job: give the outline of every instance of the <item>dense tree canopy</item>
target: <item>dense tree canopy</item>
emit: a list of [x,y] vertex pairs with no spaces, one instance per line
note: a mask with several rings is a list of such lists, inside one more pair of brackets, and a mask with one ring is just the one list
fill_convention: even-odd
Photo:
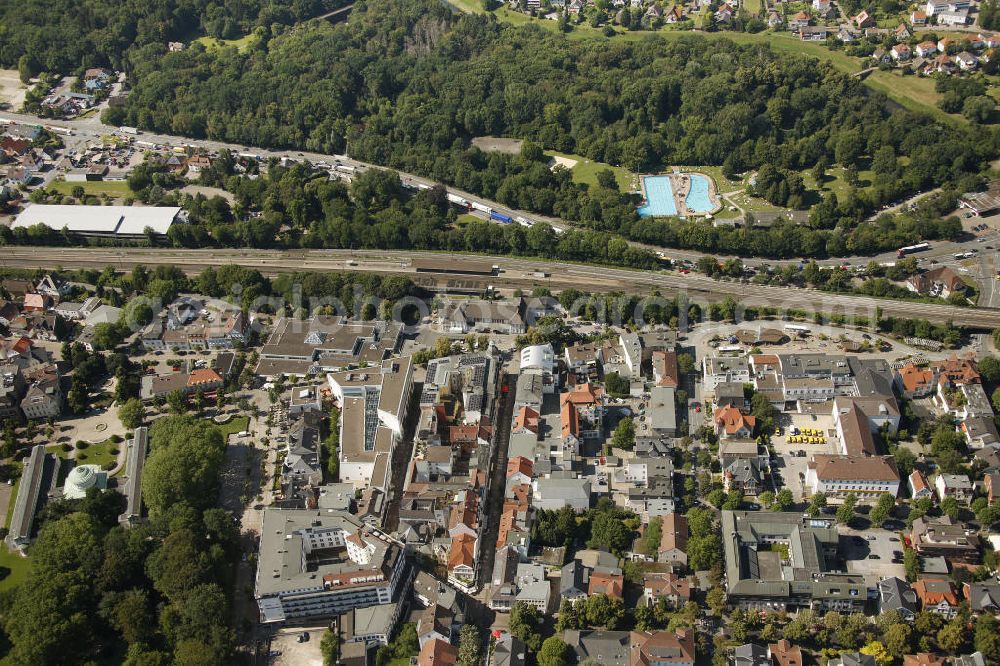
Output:
[[[113,111],[113,121],[164,131],[247,144],[343,151],[363,160],[423,174],[514,207],[557,215],[592,228],[683,247],[702,247],[708,241],[685,235],[728,234],[694,222],[671,231],[635,215],[634,202],[606,178],[593,188],[574,182],[566,170],[550,169],[541,148],[569,152],[643,173],[672,164],[721,165],[729,175],[759,168],[761,194],[792,208],[808,204],[797,171],[835,165],[861,170],[879,156],[874,182],[831,206],[819,230],[782,231],[807,254],[822,254],[835,237],[848,250],[846,236],[873,208],[920,188],[958,182],[979,171],[997,147],[993,130],[957,128],[905,110],[888,110],[885,99],[827,63],[776,54],[761,44],[743,45],[691,36],[608,42],[596,50],[588,40],[568,40],[535,27],[502,25],[489,15],[453,15],[446,5],[430,0],[358,1],[347,26],[314,22],[258,41],[245,51],[192,49],[170,54],[158,43],[132,52],[129,69],[137,84],[125,110]],[[470,143],[476,136],[508,136],[527,140],[519,155],[482,152]]]
[[239,37],[259,27],[265,32],[315,16],[327,9],[346,4],[332,0],[93,0],[84,3],[74,0],[19,0],[0,4],[0,66],[23,68],[29,76],[44,71],[67,73],[81,67],[110,65],[118,67],[124,66],[124,55],[130,48],[153,44],[165,49],[168,40],[185,40],[201,31],[211,36],[226,39]]

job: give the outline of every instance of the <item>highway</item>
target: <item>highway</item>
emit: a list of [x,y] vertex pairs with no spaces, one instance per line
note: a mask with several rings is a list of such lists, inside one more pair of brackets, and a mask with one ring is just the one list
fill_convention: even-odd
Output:
[[[369,168],[386,168],[355,160],[344,155],[330,155],[312,152],[291,150],[274,150],[210,140],[201,140],[178,136],[142,132],[135,139],[170,147],[192,146],[210,151],[228,150],[237,153],[253,153],[266,159],[279,158],[352,167],[361,172]],[[98,115],[76,120],[52,120],[24,114],[0,112],[0,120],[29,124],[38,124],[71,130],[74,136],[62,138],[68,145],[75,144],[82,145],[116,132],[117,128],[103,124]],[[522,217],[532,222],[546,222],[556,229],[564,230],[573,226],[567,221],[526,211],[514,209],[452,187],[446,187],[448,192],[497,211],[513,218]],[[935,258],[946,258],[957,252],[977,247],[977,239],[970,238],[961,242],[933,242],[931,250],[917,257],[923,261]],[[896,261],[895,251],[867,257],[843,257],[818,260],[820,266],[835,266],[849,263],[864,264],[872,260],[882,263]],[[654,250],[661,250],[673,259],[696,261],[706,254],[698,251],[656,247],[633,242],[630,244]],[[741,258],[745,265],[752,266],[768,265],[777,266],[799,264],[799,259]],[[403,172],[397,172],[406,184],[432,186],[438,184],[434,180]],[[895,210],[928,194],[920,193],[891,209]],[[472,210],[472,214],[484,218],[489,217],[480,211]],[[730,258],[719,254],[713,255],[722,260]],[[879,210],[873,217],[884,212]]]
[[[458,288],[483,291],[487,286],[528,289],[542,285],[556,291],[573,287],[589,294],[617,291],[650,296],[656,290],[667,299],[679,293],[696,303],[719,302],[730,296],[742,306],[764,306],[870,317],[878,307],[885,316],[919,318],[988,330],[1000,327],[1000,309],[962,308],[943,304],[872,298],[795,288],[720,281],[695,273],[651,272],[532,259],[461,254],[446,254],[383,250],[298,250],[105,248],[64,248],[7,246],[0,256],[0,265],[9,268],[102,268],[109,265],[128,271],[135,266],[173,265],[192,275],[209,266],[236,264],[256,269],[269,276],[296,271],[353,271],[403,275],[428,288]],[[417,272],[412,261],[418,258],[443,257],[451,265],[457,267],[469,262],[488,262],[500,266],[497,276],[443,275]]]

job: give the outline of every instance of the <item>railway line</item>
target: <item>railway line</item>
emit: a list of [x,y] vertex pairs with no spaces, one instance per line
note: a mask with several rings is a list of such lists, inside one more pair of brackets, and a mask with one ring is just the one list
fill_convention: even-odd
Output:
[[[657,292],[666,298],[683,292],[691,302],[704,303],[732,298],[741,306],[763,306],[869,317],[880,311],[885,316],[920,318],[985,330],[1000,327],[1000,310],[991,308],[964,308],[943,304],[865,297],[789,287],[768,286],[719,281],[701,275],[633,270],[522,258],[384,250],[295,250],[110,248],[42,248],[10,246],[0,256],[0,266],[11,268],[48,269],[55,267],[100,269],[110,265],[126,271],[135,266],[174,265],[189,274],[226,264],[236,264],[255,269],[268,276],[300,271],[350,271],[405,275],[428,289],[475,292],[489,287],[531,289],[542,285],[556,291],[572,288],[588,293],[616,292],[649,295]],[[414,259],[444,258],[444,272],[418,272],[413,263]],[[486,263],[499,267],[493,274],[457,274],[465,266],[480,266]]]

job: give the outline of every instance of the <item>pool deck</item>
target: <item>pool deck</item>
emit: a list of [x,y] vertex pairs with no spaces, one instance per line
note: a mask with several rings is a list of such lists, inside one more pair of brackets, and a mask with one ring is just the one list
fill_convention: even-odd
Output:
[[[644,205],[649,203],[645,188],[645,177],[650,176],[661,176],[665,175],[669,177],[674,198],[675,207],[679,217],[703,216],[713,215],[723,208],[720,198],[717,193],[714,179],[707,174],[695,171],[682,172],[675,168],[668,174],[644,174],[639,177],[640,186]],[[706,178],[709,185],[709,198],[715,204],[710,211],[702,212],[689,211],[686,204],[686,199],[690,190],[691,183],[690,174],[696,174]]]

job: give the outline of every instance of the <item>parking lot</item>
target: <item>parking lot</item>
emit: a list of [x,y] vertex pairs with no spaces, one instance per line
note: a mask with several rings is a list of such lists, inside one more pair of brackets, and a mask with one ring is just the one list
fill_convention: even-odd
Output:
[[[841,551],[845,558],[848,572],[864,575],[868,584],[875,584],[879,579],[889,576],[905,577],[903,563],[893,564],[893,551],[903,551],[903,546],[898,534],[884,529],[876,528],[860,531],[845,527],[841,531]],[[872,554],[878,557],[872,559]]]
[[[783,432],[781,436],[773,436],[771,441],[777,458],[774,464],[774,470],[780,479],[776,479],[779,485],[791,490],[796,501],[802,501],[808,494],[804,481],[807,464],[811,456],[818,454],[837,454],[839,445],[836,437],[830,434],[834,431],[832,417],[825,409],[816,414],[780,414],[777,421]],[[801,432],[806,428],[821,431],[825,443],[790,442],[795,427]],[[796,455],[799,451],[805,452],[802,456]]]
[[[322,666],[323,661],[320,649],[320,643],[325,627],[308,629],[296,628],[281,629],[272,639],[270,664],[274,666]],[[304,631],[308,631],[310,637],[308,641],[298,642],[298,638]]]

